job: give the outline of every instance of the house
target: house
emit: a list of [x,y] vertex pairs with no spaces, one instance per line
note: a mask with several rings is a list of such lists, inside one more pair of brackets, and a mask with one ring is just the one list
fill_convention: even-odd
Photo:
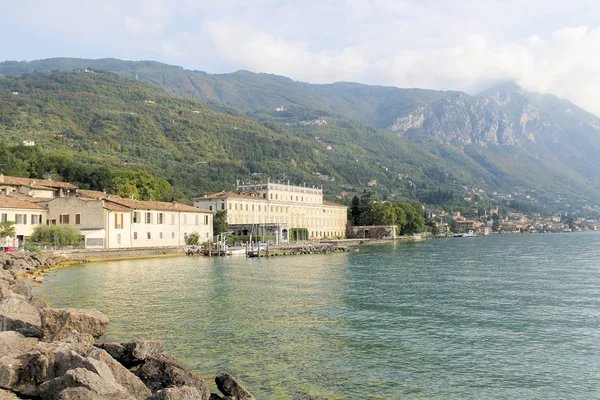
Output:
[[48,223],[69,224],[77,226],[85,238],[85,248],[103,248],[107,249],[134,248],[172,247],[185,245],[185,236],[194,232],[199,234],[201,243],[212,239],[213,212],[207,210],[173,202],[144,201],[110,196],[103,192],[81,190],[78,196],[56,198],[44,203],[48,209]]
[[227,221],[232,231],[238,235],[272,236],[275,243],[285,243],[306,234],[306,239],[345,237],[347,218],[347,206],[324,201],[322,189],[268,182],[258,184],[238,185],[236,192],[221,192],[193,199],[195,206],[206,208],[212,211],[227,211]]
[[77,190],[77,186],[67,182],[61,182],[50,179],[41,179],[29,178],[6,176],[0,173],[0,191],[7,193],[17,192],[31,197],[48,198],[69,196],[75,194]]
[[16,235],[12,238],[0,238],[0,246],[21,247],[24,245],[24,241],[31,236],[35,227],[45,222],[47,217],[48,211],[39,205],[21,198],[4,194],[0,194],[0,222],[15,222]]

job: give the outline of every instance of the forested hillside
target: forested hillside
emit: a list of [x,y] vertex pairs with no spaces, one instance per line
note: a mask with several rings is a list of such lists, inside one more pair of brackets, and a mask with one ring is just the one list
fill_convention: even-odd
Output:
[[[22,140],[33,140],[42,152],[56,152],[83,165],[103,165],[109,168],[146,170],[169,181],[176,191],[192,196],[234,187],[236,180],[289,180],[297,184],[323,185],[329,197],[344,192],[360,192],[373,181],[384,194],[401,198],[415,198],[418,188],[458,187],[463,183],[476,183],[477,178],[469,172],[452,173],[452,165],[399,138],[333,115],[307,115],[301,110],[280,115],[255,115],[263,124],[244,118],[216,112],[198,101],[175,97],[150,84],[122,78],[112,73],[79,71],[29,74],[18,78],[0,77],[0,135],[5,147],[20,144]],[[70,178],[56,162],[44,172],[58,174],[57,178]],[[19,174],[32,174],[43,172],[38,168],[29,168]],[[11,165],[3,165],[6,174],[11,173]],[[98,189],[99,183],[89,183],[88,186]],[[87,185],[81,177],[78,182]]]

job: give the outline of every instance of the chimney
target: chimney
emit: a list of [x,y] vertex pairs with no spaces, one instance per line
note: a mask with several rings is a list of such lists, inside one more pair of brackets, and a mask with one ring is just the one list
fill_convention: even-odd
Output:
[[102,193],[105,194],[106,194],[106,189],[102,189]]
[[178,201],[172,201],[173,206],[176,208],[177,208],[178,203],[176,202]]
[[4,174],[2,173],[0,173],[0,183],[4,183]]

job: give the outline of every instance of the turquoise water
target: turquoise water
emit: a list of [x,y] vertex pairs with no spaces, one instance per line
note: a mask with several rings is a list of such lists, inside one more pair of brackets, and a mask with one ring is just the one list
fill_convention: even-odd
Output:
[[108,339],[164,338],[168,351],[181,358],[210,381],[219,371],[226,370],[237,376],[260,399],[585,399],[600,398],[600,233],[501,235],[485,238],[468,238],[365,246],[357,253],[254,259],[176,258],[87,264],[53,272],[34,293],[55,306],[90,307],[102,310],[112,319]]

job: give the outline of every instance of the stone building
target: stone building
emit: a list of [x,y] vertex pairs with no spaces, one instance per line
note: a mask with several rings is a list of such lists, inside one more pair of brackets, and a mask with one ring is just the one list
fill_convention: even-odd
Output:
[[221,192],[193,199],[195,206],[214,211],[227,211],[227,221],[232,231],[238,235],[265,235],[272,236],[275,243],[286,243],[293,240],[331,238],[341,238],[345,236],[347,217],[347,206],[324,201],[322,189],[313,187],[296,186],[285,184],[267,182],[258,184],[238,185],[236,192]]

